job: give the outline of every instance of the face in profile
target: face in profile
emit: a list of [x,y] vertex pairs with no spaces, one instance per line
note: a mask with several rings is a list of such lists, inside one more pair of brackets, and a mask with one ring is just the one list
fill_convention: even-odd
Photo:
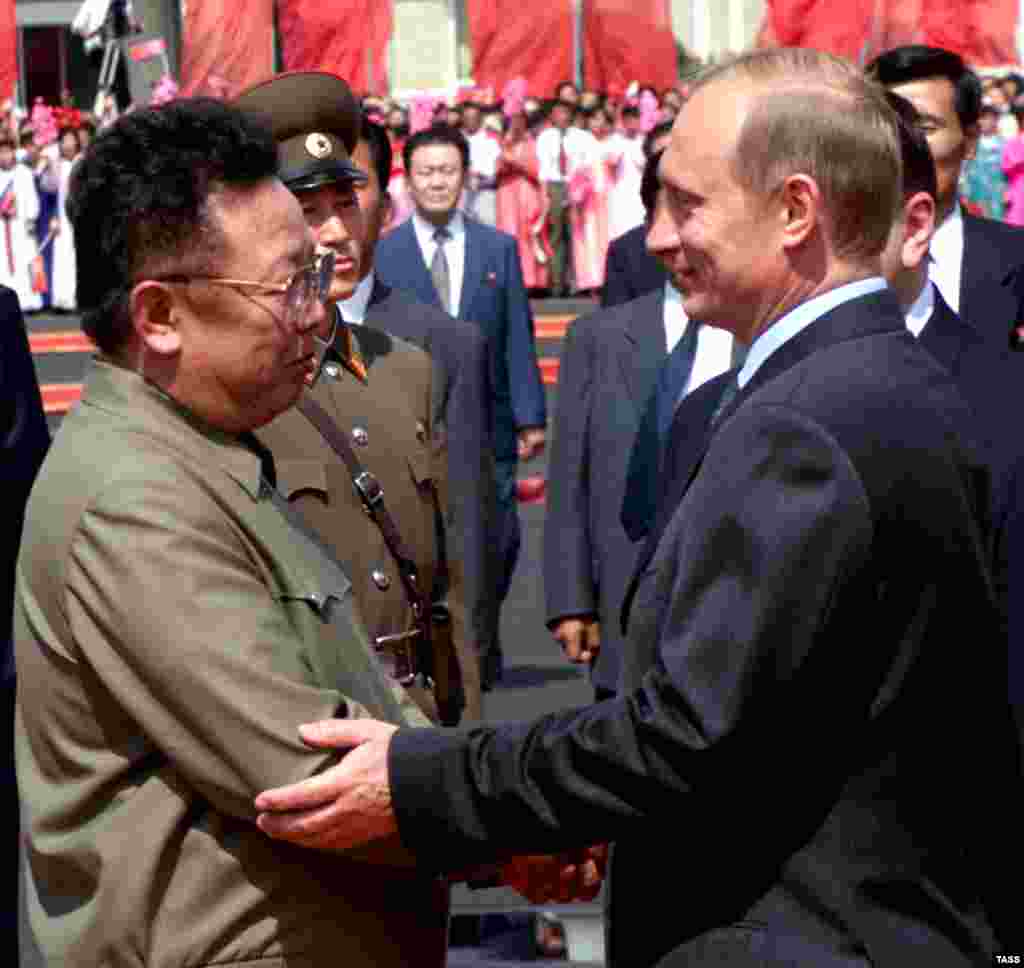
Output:
[[647,247],[666,268],[683,297],[683,305],[689,317],[726,328],[747,342],[761,316],[766,294],[777,287],[782,263],[780,240],[767,201],[757,197],[737,179],[732,162],[737,137],[748,106],[749,93],[735,83],[718,82],[701,89],[686,104],[676,122],[660,164],[661,199],[648,230]]
[[[352,183],[339,181],[297,194],[303,216],[318,245],[331,250],[335,257],[335,269],[328,300],[332,304],[350,297],[358,284],[360,276],[364,226],[356,192]],[[332,321],[329,317],[325,323],[329,327]]]
[[325,317],[323,306],[313,300],[297,313],[291,310],[287,294],[271,288],[282,286],[314,261],[314,243],[295,196],[277,179],[268,179],[254,187],[226,188],[210,197],[210,210],[222,237],[221,254],[211,275],[219,279],[236,279],[267,284],[265,292],[257,286],[237,286],[196,278],[185,286],[172,286],[177,309],[183,403],[215,427],[235,432],[260,427],[297,402],[315,357],[314,333]]
[[917,80],[893,86],[892,90],[909,100],[920,113],[919,126],[926,137],[935,163],[938,183],[938,200],[940,213],[948,212],[956,198],[961,168],[964,162],[974,154],[978,135],[978,129],[964,130],[957,114],[955,104],[955,88],[949,80],[943,77]]

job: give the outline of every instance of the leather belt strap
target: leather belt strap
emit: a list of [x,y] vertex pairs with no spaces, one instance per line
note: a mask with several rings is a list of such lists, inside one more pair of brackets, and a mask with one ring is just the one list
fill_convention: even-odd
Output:
[[421,670],[418,653],[427,654],[431,646],[431,602],[421,587],[416,566],[404,543],[384,500],[384,492],[377,478],[362,465],[345,436],[325,409],[308,394],[304,394],[296,407],[309,420],[344,463],[352,479],[353,485],[366,513],[376,524],[397,567],[413,614],[414,627],[406,632],[378,637],[374,642],[375,648],[392,650],[395,663],[394,676],[404,686],[413,685]]

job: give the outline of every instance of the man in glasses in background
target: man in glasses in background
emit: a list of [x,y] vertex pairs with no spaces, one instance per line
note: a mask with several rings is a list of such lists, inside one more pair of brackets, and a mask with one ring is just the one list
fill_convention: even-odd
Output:
[[[362,274],[367,233],[355,188],[368,178],[350,159],[359,135],[361,116],[355,98],[344,80],[325,71],[282,74],[245,91],[235,102],[246,114],[267,121],[278,144],[279,176],[296,197],[317,243],[336,257],[320,336],[327,348],[310,394],[342,440],[331,443],[302,407],[288,412],[260,431],[260,441],[274,453],[279,489],[345,568],[371,642],[432,719],[454,725],[464,701],[463,719],[480,719],[479,664],[468,633],[461,555],[447,552],[445,512],[448,507],[447,453],[432,432],[432,364],[427,352],[382,330],[347,323],[340,306],[354,294]],[[410,591],[406,563],[414,566],[416,589]],[[425,600],[417,618],[416,590]],[[453,646],[458,655],[457,671],[451,664]]]
[[[319,361],[313,334],[324,321],[331,257],[320,258],[298,201],[277,177],[278,151],[271,132],[221,101],[188,100],[128,114],[101,135],[76,169],[68,207],[78,244],[78,297],[85,329],[100,347],[82,395],[45,460],[28,506],[19,565],[14,638],[18,681],[16,743],[19,792],[25,814],[25,890],[31,928],[24,956],[53,966],[143,963],[156,966],[341,964],[363,966],[444,965],[447,919],[447,886],[406,866],[396,846],[379,871],[349,858],[274,843],[256,827],[253,798],[263,787],[320,773],[334,759],[302,744],[295,723],[320,717],[373,715],[396,724],[426,725],[424,716],[383,668],[357,618],[357,598],[341,566],[280,494],[281,475],[254,433],[296,403]],[[334,474],[320,459],[321,480]]]

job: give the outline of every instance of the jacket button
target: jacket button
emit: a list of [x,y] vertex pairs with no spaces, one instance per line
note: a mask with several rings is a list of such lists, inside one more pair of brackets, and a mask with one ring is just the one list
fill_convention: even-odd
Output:
[[359,446],[367,446],[369,439],[368,434],[364,427],[357,426],[352,429],[352,437],[354,442]]
[[371,574],[372,581],[379,590],[385,591],[391,587],[391,579],[385,572],[379,569],[374,569]]
[[341,370],[340,366],[337,363],[329,362],[323,365],[323,369],[327,376],[333,379],[337,379],[339,377]]
[[426,443],[427,439],[427,428],[423,421],[417,419],[416,424],[416,434],[417,440],[421,443]]

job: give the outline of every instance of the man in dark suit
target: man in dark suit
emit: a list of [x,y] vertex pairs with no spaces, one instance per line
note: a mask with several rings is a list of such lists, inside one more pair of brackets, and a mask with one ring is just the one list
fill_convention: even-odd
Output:
[[[619,697],[531,722],[463,732],[401,730],[373,722],[333,720],[302,732],[312,744],[357,747],[320,777],[257,797],[261,828],[274,836],[339,849],[397,834],[425,868],[441,870],[515,849],[552,850],[613,839],[608,950],[610,966],[795,966],[799,968],[902,968],[908,960],[956,967],[992,962],[999,947],[983,897],[990,868],[990,792],[1018,768],[1016,739],[1002,694],[1004,670],[984,548],[988,474],[972,415],[950,376],[907,331],[898,302],[878,273],[900,198],[900,157],[895,118],[881,91],[850,65],[813,50],[753,51],[703,76],[678,116],[659,174],[670,202],[649,233],[684,280],[687,314],[729,330],[751,349],[714,422],[706,452],[635,593],[629,645],[649,659]],[[958,632],[971,623],[970,661],[964,661]]]
[[[670,282],[628,303],[578,318],[569,328],[561,355],[558,406],[553,425],[553,441],[548,468],[548,495],[544,532],[544,584],[548,626],[571,662],[589,662],[596,698],[607,698],[617,691],[625,644],[619,616],[638,547],[622,521],[624,494],[629,501],[637,432],[644,423],[658,377],[668,359],[681,358],[682,371],[672,392],[668,414],[684,396],[729,367],[732,341],[727,333],[687,319],[678,290]],[[665,204],[663,192],[659,192],[657,173],[661,150],[649,158],[641,183],[641,197],[650,220],[657,204]],[[659,448],[657,427],[653,429],[652,458],[656,462]],[[658,470],[651,466],[651,483],[656,491]]]
[[1,852],[8,877],[8,900],[0,906],[0,935],[16,941],[18,916],[18,824],[19,810],[13,758],[13,725],[15,698],[15,683],[12,636],[12,616],[16,563],[28,495],[49,444],[49,434],[24,323],[16,295],[8,287],[0,287],[0,472],[6,498],[0,534],[0,703],[0,792],[8,807],[5,814],[15,827],[6,833],[7,848]]
[[[601,306],[606,308],[628,302],[663,286],[666,280],[665,270],[648,251],[646,245],[646,226],[640,225],[626,232],[611,241],[607,252],[604,281],[600,295]],[[649,159],[653,154],[664,149],[672,126],[670,122],[664,122],[651,129],[645,137],[643,148],[645,156]]]
[[926,140],[919,130],[917,112],[910,103],[896,95],[890,95],[901,117],[904,167],[904,208],[883,257],[883,269],[906,314],[908,328],[951,374],[977,415],[979,434],[987,444],[993,479],[991,506],[993,575],[1008,647],[1010,695],[1022,727],[1024,723],[1024,639],[1021,635],[1024,614],[1020,594],[1013,594],[1012,576],[1024,568],[1024,436],[1020,433],[1019,415],[1024,409],[1024,357],[986,341],[969,323],[953,313],[928,276],[928,250],[935,227],[936,195],[935,171]]
[[1024,315],[1020,292],[1007,281],[1024,262],[1024,229],[962,212],[958,197],[959,176],[964,161],[973,156],[979,135],[978,121],[981,107],[981,82],[957,54],[938,48],[912,44],[885,52],[868,65],[867,74],[910,101],[922,116],[922,125],[934,159],[937,176],[937,226],[931,248],[930,275],[949,307],[1001,347],[1016,345],[1014,331]]
[[351,296],[337,305],[347,322],[383,330],[424,349],[432,358],[435,374],[432,384],[434,439],[446,447],[448,466],[447,523],[451,541],[449,566],[460,568],[470,643],[487,642],[491,625],[492,601],[487,536],[493,517],[494,486],[493,407],[487,334],[480,326],[454,317],[381,281],[374,268],[377,243],[392,211],[388,187],[392,164],[392,146],[383,128],[364,117],[352,159],[367,175],[367,182],[354,186],[363,217],[364,234],[360,265],[360,280]]
[[543,450],[546,424],[545,398],[536,357],[532,316],[514,238],[462,215],[457,208],[468,170],[469,149],[464,137],[455,129],[442,125],[414,134],[405,144],[403,155],[415,208],[412,217],[380,241],[376,261],[378,275],[385,284],[412,293],[417,299],[481,326],[488,336],[494,401],[494,443],[496,463],[496,519],[492,541],[497,558],[493,637],[484,648],[484,682],[487,686],[500,676],[500,649],[497,639],[498,609],[506,596],[518,556],[520,529],[515,493],[517,460],[528,460]]

